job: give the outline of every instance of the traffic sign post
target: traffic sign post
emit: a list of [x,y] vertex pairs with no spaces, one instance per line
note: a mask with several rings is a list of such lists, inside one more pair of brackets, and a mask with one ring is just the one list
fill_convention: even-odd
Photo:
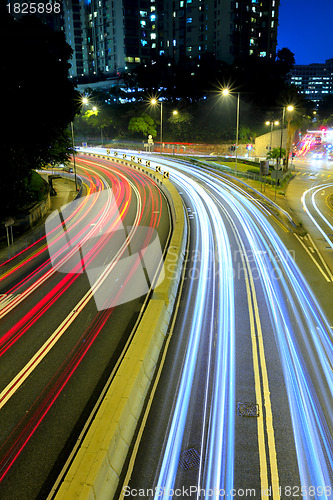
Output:
[[277,189],[277,185],[279,181],[283,178],[283,173],[282,169],[274,169],[271,173],[271,178],[274,179],[275,179],[275,201],[276,199]]
[[154,143],[152,135],[149,134],[148,137],[148,144],[149,152],[151,152],[151,147]]
[[[13,245],[13,232],[12,227],[15,222],[13,218],[8,218],[10,219],[5,220],[4,225],[6,229],[7,239],[8,246],[10,246],[12,243]],[[10,228],[10,234],[11,238],[9,236],[9,226]],[[10,238],[11,239],[11,243],[10,240]]]
[[267,160],[261,160],[260,162],[260,166],[261,184],[261,193],[262,191],[262,176],[264,176],[264,190],[265,192],[266,179],[266,175],[268,175],[269,171],[269,161]]

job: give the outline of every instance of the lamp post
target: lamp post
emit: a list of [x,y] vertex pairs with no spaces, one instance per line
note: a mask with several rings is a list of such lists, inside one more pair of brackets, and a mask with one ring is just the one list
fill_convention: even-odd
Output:
[[[286,170],[288,170],[289,164],[289,157],[291,146],[291,142],[292,136],[291,138],[290,128],[291,116],[292,115],[288,114],[287,123],[287,135],[286,154]],[[286,109],[288,112],[292,112],[294,109],[294,108],[291,104],[289,107],[288,105]]]
[[282,121],[281,128],[280,147],[280,163],[281,165],[282,154],[282,150],[283,134],[283,130],[285,119],[286,110],[289,112],[293,111],[294,107],[292,105],[288,105],[283,107]]
[[77,186],[77,180],[76,167],[75,154],[75,150],[74,133],[74,125],[72,120],[71,123],[71,132],[72,138],[73,156],[74,176],[75,182],[75,188],[76,192],[78,191]]
[[[164,102],[160,101],[160,108],[161,112],[160,117],[160,136],[161,150],[161,154],[163,150],[163,141],[162,143],[163,137],[163,103]],[[159,102],[156,98],[152,98],[150,102],[151,102],[152,105],[157,105],[158,101]]]
[[269,151],[273,150],[272,149],[272,141],[274,125],[276,126],[279,125],[279,121],[266,121],[265,123],[268,127],[270,124],[270,142]]
[[[235,153],[235,173],[237,176],[237,167],[238,151],[238,147],[239,127],[239,119],[240,99],[240,93],[238,92],[232,92],[237,94],[237,98],[236,117],[236,134]],[[225,96],[229,95],[231,92],[228,88],[224,88],[222,91],[222,95]]]
[[[75,154],[75,150],[74,131],[74,117],[73,120],[71,122],[71,135],[72,139],[73,157],[74,174],[75,184],[75,188],[76,192],[78,191],[77,180],[76,165]],[[83,104],[87,105],[89,102],[88,98],[85,96],[84,95],[81,99],[81,104]]]
[[[283,130],[285,119],[286,110],[289,112],[293,111],[294,107],[292,105],[288,105],[283,107],[282,120],[281,126],[280,145],[280,152],[279,163],[281,166],[282,154],[283,134]],[[277,179],[279,169],[277,168],[276,174],[275,185],[275,201],[276,199],[278,179],[278,177]]]
[[[173,155],[175,155],[175,150],[174,135],[174,131],[173,133]],[[178,111],[176,110],[174,110],[172,114],[174,115],[172,116],[176,116],[178,115]]]

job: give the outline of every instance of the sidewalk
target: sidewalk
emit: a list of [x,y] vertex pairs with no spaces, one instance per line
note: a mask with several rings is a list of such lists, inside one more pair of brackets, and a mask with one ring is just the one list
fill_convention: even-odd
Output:
[[8,247],[6,238],[1,241],[0,246],[0,264],[13,257],[37,241],[45,235],[44,223],[48,215],[62,206],[72,201],[76,197],[75,185],[74,181],[66,178],[58,178],[53,180],[53,186],[57,194],[56,196],[50,196],[50,209],[47,215],[40,220],[34,227],[17,236],[18,229],[13,225],[13,231],[14,243]]

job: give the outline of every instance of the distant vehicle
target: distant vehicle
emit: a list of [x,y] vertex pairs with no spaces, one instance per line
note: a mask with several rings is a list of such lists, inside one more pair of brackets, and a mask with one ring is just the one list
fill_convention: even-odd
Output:
[[321,145],[322,143],[322,137],[320,136],[316,136],[315,139],[315,144],[317,145]]
[[69,173],[73,173],[73,169],[63,164],[60,164],[57,168]]

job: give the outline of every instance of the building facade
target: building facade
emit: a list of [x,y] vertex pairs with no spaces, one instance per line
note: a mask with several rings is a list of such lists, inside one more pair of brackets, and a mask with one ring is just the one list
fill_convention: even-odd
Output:
[[160,0],[159,5],[160,18],[159,23],[159,52],[179,60],[182,56],[199,57],[202,53],[207,51],[213,53],[217,59],[232,63],[237,59],[253,55],[270,59],[276,56],[278,18],[280,0],[181,0],[174,1],[166,0]]
[[333,59],[328,59],[325,63],[321,64],[297,65],[294,66],[290,73],[289,78],[290,83],[296,86],[301,94],[303,94],[305,98],[317,102],[321,101],[330,94],[333,94]]
[[157,36],[157,16],[155,0],[64,0],[63,4],[64,16],[64,28],[67,41],[71,46],[74,52],[72,63],[71,76],[87,76],[101,73],[107,75],[114,76],[120,71],[137,64],[148,62],[156,52]]
[[159,55],[164,55],[178,62],[183,56],[198,57],[208,51],[218,59],[232,64],[237,58],[247,57],[253,55],[269,59],[276,56],[279,0],[63,0],[64,28],[67,40],[74,52],[72,64],[71,76],[82,76],[100,73],[113,76],[127,68],[151,61]]

